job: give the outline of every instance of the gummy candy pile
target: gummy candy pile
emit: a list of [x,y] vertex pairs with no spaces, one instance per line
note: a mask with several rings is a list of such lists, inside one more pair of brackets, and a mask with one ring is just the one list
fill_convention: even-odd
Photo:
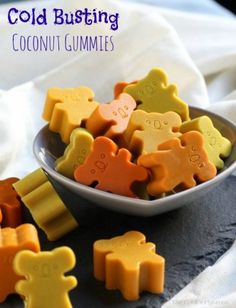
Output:
[[149,199],[158,197],[190,188],[215,177],[218,171],[224,167],[224,159],[230,155],[232,146],[230,141],[217,130],[209,117],[203,116],[190,120],[189,107],[178,95],[176,84],[168,84],[167,74],[159,68],[153,68],[144,79],[130,83],[122,82],[116,84],[114,88],[114,101],[107,103],[99,103],[94,100],[94,94],[92,90],[86,87],[62,89],[58,88],[49,89],[44,107],[43,118],[49,122],[49,128],[52,132],[59,133],[61,139],[67,146],[63,156],[57,159],[55,163],[55,168],[57,172],[78,182],[101,190],[129,197]]

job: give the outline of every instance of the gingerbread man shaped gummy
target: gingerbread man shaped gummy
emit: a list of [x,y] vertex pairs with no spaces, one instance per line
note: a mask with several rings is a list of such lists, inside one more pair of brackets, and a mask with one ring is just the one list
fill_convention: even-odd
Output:
[[159,146],[157,152],[143,155],[138,158],[138,165],[151,169],[151,181],[147,186],[147,190],[150,195],[156,196],[162,193],[172,191],[180,185],[184,188],[191,188],[197,184],[196,180],[199,182],[204,182],[213,178],[217,172],[216,168],[213,163],[210,162],[206,151],[204,148],[204,140],[202,135],[196,131],[192,131],[184,134],[179,138],[175,138],[164,143]]
[[106,137],[97,137],[94,142],[92,151],[86,159],[83,165],[79,166],[75,171],[74,176],[77,182],[86,185],[93,185],[95,182],[96,188],[102,190],[129,197],[137,197],[132,189],[132,185],[136,182],[145,182],[148,177],[148,172],[146,169],[131,162],[131,153],[125,149],[118,149],[117,145],[113,141]]

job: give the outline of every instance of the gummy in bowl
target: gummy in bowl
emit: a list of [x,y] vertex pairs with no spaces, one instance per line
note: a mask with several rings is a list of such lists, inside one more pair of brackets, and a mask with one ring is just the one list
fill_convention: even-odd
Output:
[[35,138],[33,146],[34,155],[41,166],[52,178],[74,193],[85,198],[93,203],[108,209],[128,214],[140,216],[151,216],[163,213],[177,208],[189,203],[205,194],[211,189],[217,185],[232,173],[236,168],[236,127],[233,123],[214,113],[195,107],[190,107],[190,117],[193,118],[199,117],[205,115],[210,117],[215,127],[220,131],[222,135],[230,140],[232,144],[232,151],[230,155],[225,161],[224,168],[218,172],[217,176],[211,180],[184,191],[153,200],[148,200],[136,199],[113,194],[80,184],[60,174],[54,170],[54,164],[56,159],[63,155],[65,146],[61,141],[59,135],[50,131],[47,126],[43,127],[39,132]]

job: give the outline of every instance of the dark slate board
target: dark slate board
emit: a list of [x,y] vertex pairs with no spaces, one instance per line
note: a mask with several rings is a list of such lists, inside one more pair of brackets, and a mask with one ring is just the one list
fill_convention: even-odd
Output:
[[[56,183],[58,191],[80,223],[79,228],[59,241],[52,243],[48,242],[43,232],[39,231],[43,250],[49,250],[62,245],[68,245],[75,251],[77,258],[77,265],[73,273],[78,278],[79,286],[70,293],[74,308],[80,307],[85,308],[94,307],[98,308],[111,306],[115,308],[125,307],[148,308],[157,308],[172,297],[202,271],[206,267],[213,264],[231,245],[236,237],[236,177],[231,176],[219,186],[200,199],[177,210],[162,215],[149,218],[143,218],[130,216],[108,211],[91,204],[66,191]],[[150,294],[146,292],[142,294],[139,301],[133,302],[128,302],[123,299],[119,291],[107,291],[104,287],[104,283],[95,280],[93,276],[92,257],[92,244],[98,239],[109,238],[120,235],[129,230],[137,230],[143,232],[149,241],[156,243],[159,254],[166,258],[166,274],[165,293],[161,296]],[[0,307],[24,307],[17,296],[10,296],[6,302]],[[26,212],[26,221],[31,221],[30,214]],[[44,307],[42,302],[42,308],[51,308]]]

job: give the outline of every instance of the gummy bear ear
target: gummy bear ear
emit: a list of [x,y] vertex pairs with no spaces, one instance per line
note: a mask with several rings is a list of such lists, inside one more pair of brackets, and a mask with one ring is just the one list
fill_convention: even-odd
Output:
[[180,138],[183,144],[187,146],[190,145],[190,146],[194,146],[202,148],[204,144],[204,138],[202,134],[200,132],[196,131],[191,131],[182,135]]
[[93,152],[100,153],[102,152],[110,154],[115,153],[116,153],[118,148],[116,144],[110,139],[106,137],[102,136],[101,137],[97,137],[94,142],[93,151]]
[[63,270],[63,271],[67,271],[71,269],[75,266],[76,260],[73,250],[68,247],[64,246],[65,247],[60,247],[53,250],[53,254],[58,263]]
[[129,231],[124,234],[124,238],[127,238],[130,242],[143,243],[146,241],[145,235],[138,231]]
[[49,97],[56,100],[57,98],[58,100],[59,95],[60,97],[62,93],[62,89],[58,88],[50,88],[49,90],[48,88],[47,95],[47,96],[51,96]]
[[135,100],[134,100],[132,96],[126,93],[121,93],[118,99],[118,101],[124,104],[128,104],[131,108],[135,109],[137,105]]
[[81,96],[83,96],[87,99],[89,100],[93,100],[95,96],[94,92],[89,88],[87,87],[82,86],[78,88],[79,91]]
[[154,68],[156,69],[152,69],[149,73],[147,77],[147,78],[151,78],[153,80],[157,81],[159,83],[164,84],[162,85],[167,86],[168,80],[166,73],[162,70],[158,68]]
[[210,130],[215,129],[212,121],[208,116],[202,116],[200,119],[200,124],[203,132],[206,131]]
[[176,113],[172,111],[170,111],[163,114],[163,120],[165,120],[165,116],[171,124],[172,127],[175,128],[180,127],[182,123],[181,117]]
[[32,259],[33,261],[37,254],[29,250],[24,250],[17,253],[13,261],[13,267],[16,273],[20,275],[24,275],[30,273],[31,273],[32,263]]

